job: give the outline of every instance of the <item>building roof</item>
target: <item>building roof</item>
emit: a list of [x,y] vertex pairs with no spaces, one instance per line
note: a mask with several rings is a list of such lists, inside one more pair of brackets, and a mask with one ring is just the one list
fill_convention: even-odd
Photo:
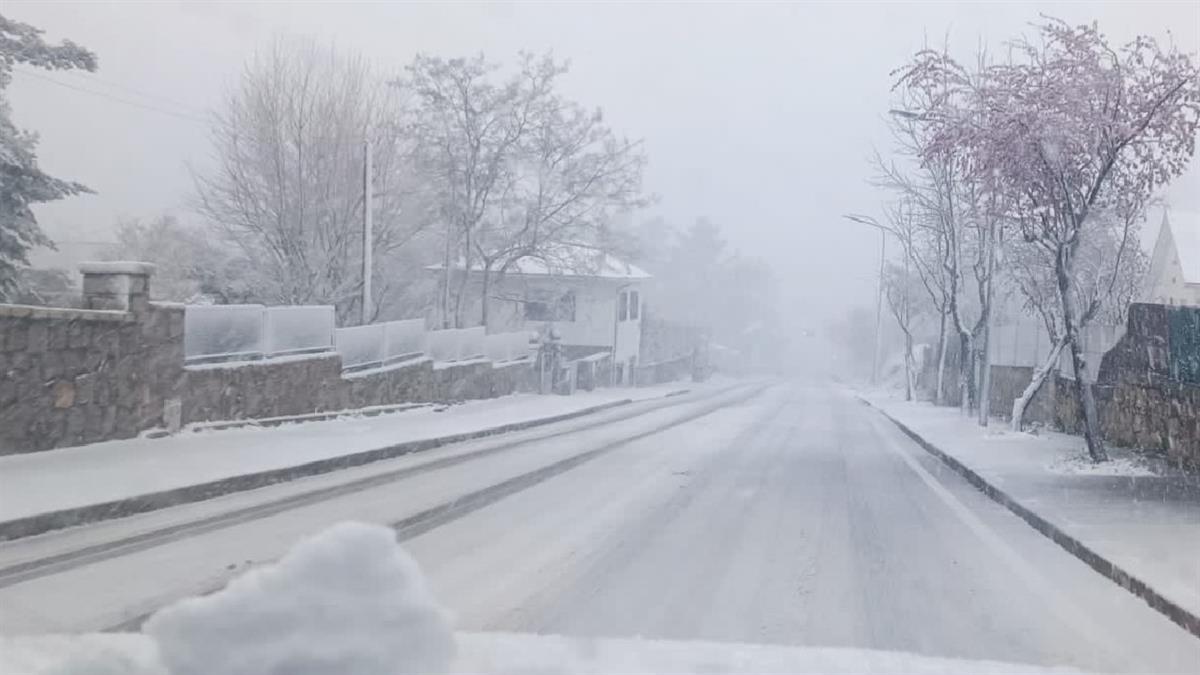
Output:
[[1182,270],[1183,279],[1186,283],[1200,284],[1200,212],[1185,211],[1173,209],[1168,213],[1164,213],[1164,226],[1169,227]]
[[[635,280],[652,278],[650,274],[638,267],[621,260],[609,254],[598,254],[590,250],[576,249],[559,251],[557,255],[542,257],[527,257],[519,259],[506,270],[505,274],[510,275],[539,276],[565,276],[574,277]],[[452,267],[461,270],[465,265],[460,258]],[[439,263],[425,268],[431,270],[440,270],[444,267]],[[471,272],[481,272],[483,268],[473,263],[471,268]]]

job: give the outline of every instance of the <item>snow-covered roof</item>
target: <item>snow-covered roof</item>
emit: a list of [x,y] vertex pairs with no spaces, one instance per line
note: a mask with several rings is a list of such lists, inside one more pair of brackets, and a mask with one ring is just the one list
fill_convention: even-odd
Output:
[[1183,280],[1187,283],[1200,284],[1200,212],[1171,209],[1166,216],[1166,221],[1169,225],[1182,270]]
[[[558,255],[542,257],[526,257],[520,259],[508,267],[505,273],[509,275],[541,276],[547,275],[615,279],[647,279],[652,277],[649,273],[636,266],[621,260],[609,254],[600,254],[590,251],[567,251]],[[473,262],[471,268],[472,272],[482,272],[482,266]],[[453,265],[454,269],[463,269],[465,263],[460,259]],[[440,270],[444,267],[439,263],[425,268],[431,270]]]

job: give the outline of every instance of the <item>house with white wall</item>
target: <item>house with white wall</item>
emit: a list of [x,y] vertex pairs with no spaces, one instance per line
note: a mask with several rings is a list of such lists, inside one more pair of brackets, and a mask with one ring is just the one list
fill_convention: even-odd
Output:
[[1164,210],[1162,222],[1151,257],[1150,266],[1145,278],[1141,300],[1145,302],[1170,305],[1200,306],[1200,213],[1173,210],[1169,211]]
[[[645,283],[652,277],[648,273],[611,255],[589,254],[557,256],[552,260],[531,257],[518,260],[503,272],[489,271],[487,298],[488,306],[486,327],[489,334],[519,330],[537,331],[541,336],[556,332],[568,358],[577,358],[599,352],[613,352],[619,380],[623,381],[637,362],[641,341],[642,295]],[[461,311],[464,325],[480,325],[483,314],[483,271],[474,265],[468,270]],[[460,261],[451,272],[452,289],[462,282],[463,265]],[[427,268],[444,278],[445,274],[441,264]]]

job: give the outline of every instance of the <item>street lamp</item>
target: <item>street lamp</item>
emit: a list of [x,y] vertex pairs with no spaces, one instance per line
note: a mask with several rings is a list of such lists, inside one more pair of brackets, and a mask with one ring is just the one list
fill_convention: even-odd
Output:
[[844,216],[848,220],[873,227],[879,230],[881,234],[879,276],[877,282],[877,299],[875,337],[875,343],[873,352],[871,381],[872,385],[877,384],[879,354],[881,349],[881,315],[883,296],[883,286],[885,267],[886,245],[886,237],[887,229],[871,217],[857,214],[849,214]]

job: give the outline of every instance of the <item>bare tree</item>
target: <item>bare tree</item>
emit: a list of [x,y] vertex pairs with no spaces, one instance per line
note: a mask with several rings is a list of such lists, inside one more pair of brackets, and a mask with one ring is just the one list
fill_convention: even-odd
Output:
[[[536,58],[522,53],[517,74],[496,83],[500,67],[479,56],[468,59],[444,59],[420,56],[408,67],[409,79],[400,84],[411,88],[417,97],[416,122],[420,161],[432,183],[445,231],[441,306],[444,324],[460,325],[468,271],[482,271],[482,322],[487,323],[492,275],[502,275],[523,258],[560,258],[564,251],[592,250],[601,255],[608,247],[604,229],[612,213],[641,205],[641,175],[645,162],[640,143],[620,138],[603,123],[603,116],[563,97],[556,89],[557,78],[568,69],[548,55]],[[463,271],[454,290],[451,281],[458,257]]]
[[[361,287],[364,142],[371,142],[375,169],[372,188],[374,205],[373,251],[382,259],[406,242],[424,224],[407,155],[410,149],[397,90],[382,85],[363,59],[313,42],[278,39],[248,63],[239,82],[214,118],[211,133],[216,168],[195,177],[198,211],[248,259],[254,261],[252,288],[262,301],[290,304],[313,302],[334,304],[342,318],[355,316]],[[390,270],[378,267],[375,273],[386,277]]]
[[895,320],[903,335],[904,342],[905,396],[906,400],[912,400],[916,371],[913,350],[913,334],[929,306],[920,302],[923,287],[920,281],[911,274],[911,259],[906,255],[900,264],[892,263],[885,270],[883,281],[884,294],[889,311]]
[[118,222],[116,228],[116,241],[103,256],[115,260],[138,260],[156,263],[157,269],[152,288],[155,297],[173,301],[199,301],[203,298],[225,303],[246,300],[251,292],[246,280],[251,266],[245,259],[237,257],[224,242],[211,238],[207,230],[186,225],[172,215],[166,214],[150,219],[125,219]]
[[617,212],[627,212],[647,202],[641,191],[642,173],[646,161],[640,143],[619,137],[604,124],[600,110],[590,111],[551,91],[534,108],[505,177],[504,193],[497,219],[484,221],[474,244],[482,273],[482,322],[487,325],[489,288],[493,271],[502,275],[523,258],[559,258],[573,251],[585,252],[582,260],[566,260],[567,268],[582,271],[595,267],[614,246],[607,233],[608,222]]
[[962,68],[946,59],[929,59],[917,64],[907,77],[913,81],[938,83],[956,77],[971,97],[932,120],[936,139],[926,154],[931,157],[967,149],[971,171],[1009,195],[1025,241],[1042,247],[1052,259],[1066,345],[1072,357],[1076,393],[1084,413],[1084,435],[1093,460],[1106,460],[1097,412],[1078,335],[1089,308],[1081,305],[1078,285],[1080,250],[1105,230],[1098,212],[1110,212],[1125,220],[1139,215],[1156,188],[1182,173],[1194,151],[1197,126],[1200,121],[1200,74],[1189,56],[1160,48],[1152,38],[1141,36],[1118,50],[1110,46],[1095,25],[1074,26],[1049,18],[1038,27],[1040,42],[1016,41],[1011,62],[986,68],[975,81],[961,78]]
[[[1082,308],[1077,325],[1081,331],[1097,318],[1112,326],[1125,323],[1128,306],[1136,294],[1148,264],[1147,257],[1136,244],[1140,222],[1135,216],[1102,213],[1094,215],[1096,232],[1081,243],[1076,252],[1072,288],[1074,306]],[[1017,431],[1022,429],[1025,410],[1059,362],[1061,353],[1067,346],[1066,331],[1057,281],[1055,256],[1045,248],[1034,243],[1012,246],[1005,265],[1005,276],[1021,297],[1025,308],[1040,319],[1049,337],[1051,349],[1044,362],[1035,369],[1030,382],[1012,405],[1011,427]]]
[[[968,102],[974,76],[951,59],[946,51],[921,50],[909,65],[894,72],[898,108],[891,111],[891,127],[901,165],[875,154],[876,184],[893,191],[915,215],[913,229],[900,240],[907,243],[907,252],[939,311],[938,379],[934,401],[944,401],[943,382],[949,327],[957,338],[959,358],[958,387],[961,407],[965,410],[986,399],[985,378],[977,377],[977,372],[986,372],[988,329],[993,301],[992,282],[995,275],[995,254],[1003,239],[1003,195],[972,170],[965,148],[938,145],[938,123]],[[938,77],[923,77],[927,63],[939,63]],[[986,51],[980,50],[977,60],[986,63]],[[986,414],[985,403],[980,408],[981,415]]]
[[[440,306],[443,325],[461,325],[463,294],[476,249],[475,235],[486,218],[498,218],[513,162],[519,154],[519,144],[538,105],[552,92],[554,81],[565,69],[548,55],[539,59],[522,53],[518,73],[497,84],[498,65],[490,63],[482,56],[448,59],[419,54],[407,68],[407,79],[393,83],[399,88],[410,91],[414,97],[413,135],[417,141],[416,162],[428,181],[444,231],[443,272]],[[452,271],[460,251],[463,271],[451,304]]]

